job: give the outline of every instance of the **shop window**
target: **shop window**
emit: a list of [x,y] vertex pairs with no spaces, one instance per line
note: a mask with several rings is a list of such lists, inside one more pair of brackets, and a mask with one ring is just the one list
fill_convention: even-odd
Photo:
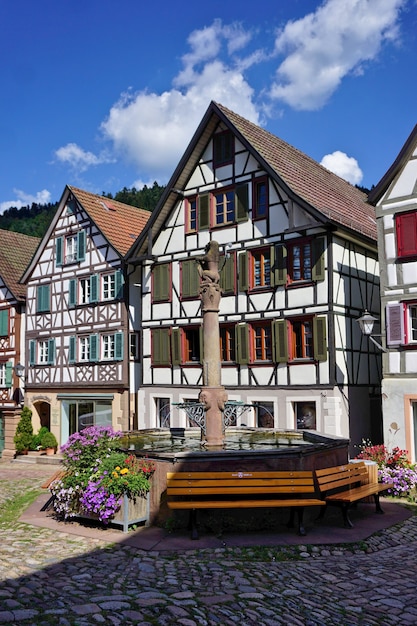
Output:
[[316,406],[315,402],[295,402],[294,404],[296,420],[296,428],[301,429],[316,430],[317,426],[316,421]]
[[255,422],[257,427],[264,428],[274,428],[274,402],[255,402],[253,403],[255,414]]
[[169,428],[171,424],[169,423],[171,422],[170,418],[171,410],[170,399],[165,397],[158,397],[153,399],[155,400],[155,405],[157,420],[158,427],[163,428]]

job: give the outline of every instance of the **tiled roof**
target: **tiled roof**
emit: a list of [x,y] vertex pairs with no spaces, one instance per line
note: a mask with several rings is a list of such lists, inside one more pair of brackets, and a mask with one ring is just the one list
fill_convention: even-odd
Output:
[[23,300],[26,295],[26,286],[18,283],[18,281],[27,267],[40,242],[39,238],[30,236],[15,232],[0,229],[0,273],[1,277],[9,289],[13,294],[17,300]]
[[151,214],[149,211],[119,202],[105,197],[99,196],[71,186],[67,186],[112,246],[123,256],[127,253],[145,226]]
[[220,104],[213,103],[232,124],[246,141],[251,145],[293,193],[333,221],[376,240],[377,239],[375,209],[367,203],[367,196],[348,182],[328,170],[306,155],[289,144],[235,113]]

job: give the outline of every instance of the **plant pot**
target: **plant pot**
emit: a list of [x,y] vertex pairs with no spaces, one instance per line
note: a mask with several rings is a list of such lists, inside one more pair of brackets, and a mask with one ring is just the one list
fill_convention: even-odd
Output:
[[[146,526],[149,521],[149,512],[150,502],[148,493],[146,497],[127,498],[126,494],[123,498],[121,507],[113,517],[109,519],[109,523],[121,527],[124,532],[128,532],[129,525],[144,522]],[[85,519],[94,519],[98,520],[98,515],[90,514],[84,514],[76,516]]]
[[55,454],[55,448],[47,448],[45,449],[46,455],[51,456]]

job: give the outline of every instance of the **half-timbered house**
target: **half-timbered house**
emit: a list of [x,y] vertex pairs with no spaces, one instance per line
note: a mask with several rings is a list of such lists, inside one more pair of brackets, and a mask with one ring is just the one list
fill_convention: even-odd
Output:
[[24,363],[25,310],[26,306],[26,287],[18,282],[36,250],[40,239],[15,232],[0,230],[0,457],[7,458],[14,456],[14,445],[13,441],[23,399],[23,381],[16,374],[16,365]]
[[130,308],[129,284],[136,290],[134,274],[128,277],[123,258],[148,221],[150,212],[67,185],[60,201],[56,214],[22,280],[27,286],[27,346],[25,403],[32,409],[34,428],[44,414],[48,414],[52,430],[60,443],[64,443],[69,435],[83,427],[94,424],[112,424],[116,428],[126,430],[135,426],[135,406],[130,401],[129,385],[137,379],[139,322],[137,312]]
[[202,384],[199,281],[195,258],[202,255],[209,241],[218,241],[223,256],[221,262],[220,346],[222,363],[222,381],[230,401],[249,405],[244,413],[238,408],[231,420],[248,426],[315,429],[320,432],[349,437],[356,444],[380,431],[379,357],[362,337],[356,320],[365,309],[376,312],[379,308],[379,278],[374,210],[360,191],[295,148],[219,104],[211,103],[149,222],[146,230],[133,246],[126,260],[142,267],[143,378],[138,395],[140,427],[166,426],[187,427],[186,412],[176,405],[196,401]]
[[417,124],[392,165],[370,194],[369,201],[376,206],[378,234],[381,286],[381,341],[384,349],[382,390],[383,406],[384,440],[389,449],[395,446],[408,450],[412,462],[417,462]]

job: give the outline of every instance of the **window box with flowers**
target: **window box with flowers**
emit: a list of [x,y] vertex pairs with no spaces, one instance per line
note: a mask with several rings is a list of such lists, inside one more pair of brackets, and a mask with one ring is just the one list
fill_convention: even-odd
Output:
[[96,519],[105,524],[111,523],[122,527],[126,533],[129,525],[141,522],[147,522],[149,518],[149,500],[150,480],[155,468],[154,463],[146,458],[140,458],[119,450],[117,445],[123,433],[114,431],[110,426],[92,426],[70,436],[69,441],[61,447],[65,474],[51,484],[54,510],[59,517],[66,519],[73,517]]

